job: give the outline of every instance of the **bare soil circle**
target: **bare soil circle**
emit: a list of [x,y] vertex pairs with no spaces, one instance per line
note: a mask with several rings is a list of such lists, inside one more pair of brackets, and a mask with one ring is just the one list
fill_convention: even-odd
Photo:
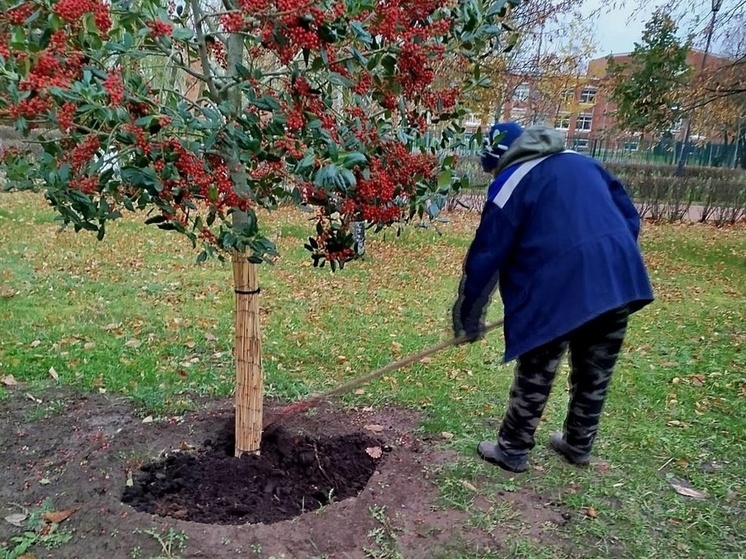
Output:
[[237,459],[234,452],[234,421],[232,417],[214,439],[206,439],[201,448],[172,452],[165,459],[142,466],[124,490],[121,501],[138,511],[190,521],[211,524],[273,523],[291,518],[358,494],[364,489],[378,465],[373,456],[381,457],[383,443],[362,433],[351,433],[338,436],[313,436],[306,434],[295,434],[278,424],[264,432],[259,454],[245,454]]

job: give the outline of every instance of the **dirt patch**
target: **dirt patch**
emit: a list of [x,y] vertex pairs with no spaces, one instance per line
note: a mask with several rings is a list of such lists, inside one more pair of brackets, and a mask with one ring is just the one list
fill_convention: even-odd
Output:
[[234,456],[234,420],[230,419],[215,441],[208,439],[199,451],[175,452],[162,461],[144,466],[124,492],[122,501],[139,511],[191,521],[212,524],[271,523],[292,518],[334,502],[355,496],[364,489],[376,468],[376,460],[384,456],[381,443],[361,433],[319,438],[306,435],[295,435],[278,425],[263,434],[260,455],[244,454],[240,459]]
[[[395,408],[340,411],[329,407],[282,422],[279,430],[265,438],[264,471],[249,458],[231,459],[225,432],[233,414],[231,401],[201,401],[199,412],[144,422],[128,400],[106,394],[84,395],[55,389],[47,394],[33,393],[40,403],[29,398],[24,387],[17,387],[0,404],[0,466],[0,547],[24,531],[1,519],[10,514],[34,510],[47,501],[53,510],[75,511],[59,527],[73,538],[51,550],[38,545],[31,550],[35,559],[127,559],[165,556],[182,559],[293,558],[361,559],[397,551],[408,559],[448,557],[449,545],[461,552],[507,549],[509,533],[488,533],[472,526],[470,512],[445,508],[431,477],[438,466],[454,460],[456,455],[438,449],[438,442],[417,437],[418,415]],[[221,478],[227,486],[223,496],[232,494],[227,484],[254,486],[222,510],[239,510],[240,520],[196,510],[199,500],[218,500],[217,494],[201,493],[196,467],[209,456],[204,476]],[[189,476],[191,488],[181,495],[181,506],[174,505],[180,492],[161,495],[153,489]],[[307,476],[316,481],[291,498],[286,478]],[[245,508],[268,509],[266,498],[278,502],[283,504],[261,522]],[[306,493],[305,511],[317,506],[316,511],[297,514],[297,494]],[[140,496],[131,502],[148,512],[141,512],[121,500],[128,490]],[[370,444],[385,449],[380,458],[371,457],[366,451]],[[533,511],[542,504],[527,492],[526,501]],[[254,470],[229,471],[228,462]],[[142,481],[152,481],[149,500]],[[249,504],[251,496],[265,501]]]

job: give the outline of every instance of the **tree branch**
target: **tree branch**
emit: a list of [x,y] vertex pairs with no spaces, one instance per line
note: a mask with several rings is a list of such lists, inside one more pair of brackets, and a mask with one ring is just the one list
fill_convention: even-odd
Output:
[[209,59],[205,37],[201,22],[203,15],[199,4],[199,0],[190,0],[190,3],[196,23],[195,30],[198,46],[200,61],[202,67],[202,71],[204,75],[204,81],[213,96],[216,102],[219,98],[219,93],[213,78],[209,63]]

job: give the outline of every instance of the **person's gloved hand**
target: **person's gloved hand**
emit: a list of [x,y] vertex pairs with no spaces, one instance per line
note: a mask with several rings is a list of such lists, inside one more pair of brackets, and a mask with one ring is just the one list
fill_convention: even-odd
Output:
[[462,321],[458,312],[453,312],[453,327],[454,337],[458,338],[464,336],[466,337],[465,342],[472,343],[476,342],[484,338],[485,332],[485,323],[483,319]]

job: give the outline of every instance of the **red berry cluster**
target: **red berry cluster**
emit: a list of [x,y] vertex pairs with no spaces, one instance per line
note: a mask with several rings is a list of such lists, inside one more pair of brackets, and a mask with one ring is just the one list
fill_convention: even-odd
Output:
[[173,30],[173,25],[169,22],[159,19],[147,22],[147,27],[149,28],[151,36],[155,38],[165,37],[169,37]]
[[85,166],[96,156],[100,148],[100,142],[98,136],[91,134],[86,136],[84,140],[73,149],[70,158],[72,167],[75,172],[79,172]]
[[[44,116],[50,108],[49,102],[46,98],[38,97],[33,97],[22,100],[17,105],[11,105],[6,111],[8,116],[13,119],[21,117],[28,119],[35,119]],[[3,111],[0,109],[0,116],[2,116]]]
[[151,153],[153,145],[152,146],[151,138],[146,137],[145,130],[142,128],[133,124],[127,124],[122,127],[123,131],[131,134],[135,137],[134,146],[138,149],[140,154],[147,155]]
[[100,32],[106,34],[111,28],[112,24],[109,11],[109,7],[101,1],[93,0],[61,0],[54,5],[53,11],[63,20],[75,26],[80,25],[80,21],[86,13],[93,13],[95,23]]
[[120,106],[124,99],[124,93],[125,89],[121,73],[117,71],[111,71],[109,74],[103,84],[104,90],[108,93],[111,105]]
[[66,102],[57,110],[57,120],[59,127],[62,132],[67,132],[72,128],[74,120],[74,116],[77,110],[77,104],[70,102]]
[[4,14],[4,18],[12,25],[24,25],[25,21],[35,12],[35,5],[30,2],[25,2],[9,10]]
[[230,12],[230,13],[222,15],[219,20],[222,27],[226,32],[233,33],[244,31],[247,26],[243,14],[236,12]]
[[77,190],[87,195],[90,195],[98,192],[100,185],[100,178],[97,174],[95,175],[72,179],[70,182],[70,188]]

